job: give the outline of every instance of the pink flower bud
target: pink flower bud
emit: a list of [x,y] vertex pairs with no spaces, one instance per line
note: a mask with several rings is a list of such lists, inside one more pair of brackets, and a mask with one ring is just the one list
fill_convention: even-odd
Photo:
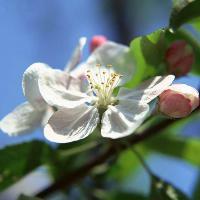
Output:
[[93,37],[90,43],[90,51],[92,52],[98,47],[105,43],[107,40],[108,39],[104,36],[100,35],[97,35]]
[[191,69],[195,59],[194,54],[192,47],[183,40],[177,40],[170,45],[166,52],[165,57],[166,61],[168,64],[168,72],[177,76],[183,76],[187,74]]
[[170,117],[175,118],[180,118],[188,116],[193,110],[199,106],[199,94],[197,90],[192,87],[189,86],[184,84],[174,84],[170,86],[159,96],[159,99],[158,106],[160,112]]

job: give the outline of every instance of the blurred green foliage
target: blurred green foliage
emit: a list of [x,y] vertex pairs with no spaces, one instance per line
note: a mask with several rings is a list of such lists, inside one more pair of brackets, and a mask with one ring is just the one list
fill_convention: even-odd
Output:
[[42,165],[44,165],[48,163],[54,153],[52,148],[48,145],[43,142],[39,141],[31,141],[33,142],[28,142],[20,144],[9,146],[5,148],[0,150],[0,182],[0,190],[2,190],[21,179],[21,178],[29,173],[33,170]]
[[170,19],[170,23],[169,27],[174,31],[175,31],[182,25],[191,21],[200,16],[199,7],[200,9],[200,1],[196,0],[178,0],[174,1],[174,6],[171,15]]
[[17,200],[43,200],[41,198],[33,197],[32,197],[25,195],[23,195],[23,194],[19,196]]
[[188,198],[180,191],[169,183],[166,182],[157,177],[153,177],[151,185],[150,200],[188,200]]

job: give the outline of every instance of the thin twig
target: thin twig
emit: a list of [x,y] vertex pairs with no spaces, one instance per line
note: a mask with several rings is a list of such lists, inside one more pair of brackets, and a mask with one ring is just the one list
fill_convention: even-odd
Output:
[[131,149],[134,153],[142,165],[143,167],[152,178],[154,175],[154,174],[150,168],[144,160],[140,154],[136,149],[132,148]]

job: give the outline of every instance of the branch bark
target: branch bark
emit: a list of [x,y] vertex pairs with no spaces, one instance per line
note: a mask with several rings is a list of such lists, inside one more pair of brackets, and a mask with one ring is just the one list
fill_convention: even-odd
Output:
[[[112,142],[108,149],[106,151],[87,162],[86,164],[77,169],[76,169],[70,173],[68,173],[60,178],[60,179],[41,192],[36,195],[39,197],[44,197],[51,193],[56,191],[60,189],[66,188],[72,185],[83,178],[84,177],[89,174],[90,171],[95,167],[101,164],[102,164],[111,157],[116,155],[116,147],[115,142]],[[129,143],[133,145],[141,142],[153,136],[158,134],[158,133],[166,128],[170,125],[176,121],[168,119],[146,130],[142,133],[131,136],[129,140]],[[117,139],[117,144],[120,145],[120,151],[127,149],[127,146],[122,143],[118,143],[121,141]]]

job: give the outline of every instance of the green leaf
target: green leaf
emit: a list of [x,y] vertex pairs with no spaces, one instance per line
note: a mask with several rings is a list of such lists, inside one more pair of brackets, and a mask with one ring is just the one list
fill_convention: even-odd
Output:
[[136,85],[141,82],[141,81],[157,74],[164,69],[163,68],[162,63],[164,55],[165,47],[164,34],[165,36],[165,30],[161,29],[158,30],[150,34],[145,36],[139,37],[133,40],[130,45],[130,50],[133,57],[136,62],[136,71],[132,79],[126,86],[128,87],[132,87]]
[[132,193],[125,192],[119,191],[114,191],[116,192],[111,192],[111,194],[108,194],[106,198],[104,199],[107,200],[130,200],[128,199],[133,200],[147,200],[149,199],[141,195]]
[[129,176],[139,165],[137,158],[133,156],[133,154],[130,150],[126,150],[121,153],[117,159],[114,165],[110,166],[110,168],[108,172],[110,177],[114,178],[116,180],[120,181]]
[[154,177],[153,181],[152,179],[151,187],[150,200],[188,200],[188,198],[179,190],[170,184],[162,180],[157,177]]
[[196,74],[200,75],[200,46],[200,42],[192,37],[192,36],[188,31],[181,29],[180,28],[177,32],[173,33],[166,31],[165,38],[168,45],[174,41],[177,40],[184,40],[188,42],[188,44],[190,44],[194,51],[195,57],[195,62],[192,67],[192,71],[190,71],[194,74]]
[[[137,158],[133,153],[132,151],[128,149],[129,150],[123,151],[122,151],[115,162],[115,164],[111,165],[109,170],[108,173],[108,177],[109,175],[112,179],[113,178],[118,181],[122,181],[123,180],[133,173],[140,165],[140,163]],[[142,147],[138,146],[139,151],[143,153],[141,154],[144,156],[146,156],[148,152]]]
[[170,137],[158,136],[151,139],[144,143],[144,146],[150,150],[171,156],[183,159],[195,165],[196,165],[200,166],[200,157],[196,155],[200,155],[200,140],[186,138],[178,137]]
[[36,168],[48,162],[48,159],[51,158],[51,154],[52,150],[48,145],[40,141],[30,141],[32,142],[28,142],[11,146],[6,147],[0,150],[0,191],[2,190],[21,179],[22,177]]
[[191,21],[190,23],[194,28],[196,31],[200,33],[200,17],[196,18],[196,19]]
[[198,0],[189,0],[191,1],[185,0],[180,0],[178,1],[176,0],[175,5],[173,9],[171,14],[169,26],[173,31],[177,30],[180,26],[200,16],[200,11],[199,13],[200,7],[200,1]]
[[17,200],[43,200],[41,198],[33,197],[32,197],[25,195],[23,195],[23,194],[19,196]]

